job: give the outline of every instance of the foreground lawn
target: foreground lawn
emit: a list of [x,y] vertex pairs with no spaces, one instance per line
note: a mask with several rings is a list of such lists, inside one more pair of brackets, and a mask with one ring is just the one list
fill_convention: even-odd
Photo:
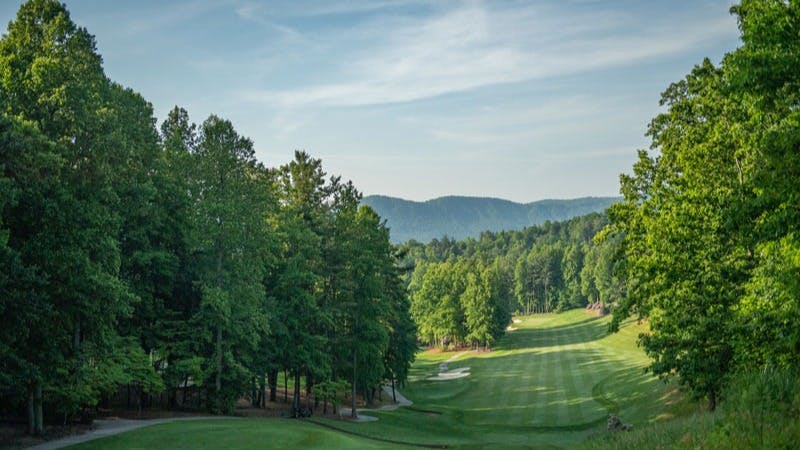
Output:
[[[173,423],[155,426],[88,443],[76,448],[394,448],[393,444],[368,439],[373,438],[410,443],[447,446],[451,448],[561,448],[575,446],[604,433],[607,414],[614,412],[637,427],[669,416],[684,406],[674,389],[643,373],[647,358],[634,344],[644,326],[629,322],[619,334],[607,335],[606,330],[609,319],[593,317],[580,309],[560,314],[540,315],[522,318],[515,331],[508,333],[491,352],[421,352],[412,370],[409,384],[401,391],[414,402],[413,406],[392,411],[369,413],[380,418],[377,422],[356,423],[322,419],[313,420],[359,436],[328,429],[317,424],[294,420],[264,419],[219,420]],[[426,379],[438,373],[439,363],[450,359],[449,368],[469,367],[469,377],[447,381],[430,381]]]
[[221,419],[215,420],[182,421],[156,425],[70,447],[70,449],[233,449],[274,448],[299,449],[304,448],[357,449],[385,449],[408,448],[358,437],[327,429],[315,424],[291,419]]

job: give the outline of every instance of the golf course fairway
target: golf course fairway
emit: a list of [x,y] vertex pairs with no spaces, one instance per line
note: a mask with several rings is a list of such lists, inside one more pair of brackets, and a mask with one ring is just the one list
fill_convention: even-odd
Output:
[[[316,418],[304,421],[279,419],[244,419],[180,422],[158,425],[87,443],[75,448],[333,448],[398,448],[399,443],[455,448],[568,448],[606,432],[606,418],[612,411],[636,427],[669,416],[684,403],[674,388],[643,372],[648,357],[636,346],[636,337],[646,326],[628,321],[617,334],[607,334],[608,317],[597,318],[580,309],[558,314],[544,314],[515,318],[514,331],[508,332],[491,351],[420,352],[413,367],[409,381],[402,391],[414,404],[391,411],[373,411],[368,414],[380,419],[372,422],[354,422]],[[448,370],[460,370],[470,375],[446,380],[429,380],[439,374],[440,364],[446,361]]]

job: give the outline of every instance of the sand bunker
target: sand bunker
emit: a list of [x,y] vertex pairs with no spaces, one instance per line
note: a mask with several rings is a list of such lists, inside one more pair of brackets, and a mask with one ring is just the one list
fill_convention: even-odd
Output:
[[462,367],[455,369],[441,372],[436,376],[427,378],[427,380],[436,381],[447,381],[466,377],[470,375],[469,371],[470,367]]

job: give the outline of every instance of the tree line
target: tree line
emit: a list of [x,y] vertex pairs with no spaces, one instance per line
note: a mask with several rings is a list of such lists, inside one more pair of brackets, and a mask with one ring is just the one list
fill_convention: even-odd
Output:
[[422,342],[433,346],[457,346],[490,347],[505,331],[512,313],[523,314],[557,312],[594,303],[606,308],[618,303],[625,295],[624,285],[618,274],[620,263],[614,259],[621,248],[619,238],[592,239],[608,223],[604,214],[593,213],[563,222],[547,222],[540,226],[532,226],[519,231],[485,232],[477,239],[457,241],[447,237],[433,240],[426,245],[412,240],[400,246],[406,263],[415,267],[407,279],[412,312]]
[[23,4],[0,42],[0,369],[0,410],[27,414],[31,432],[41,433],[44,420],[71,420],[115,393],[122,386],[134,387],[141,395],[164,392],[170,407],[177,407],[189,389],[196,406],[217,413],[229,413],[242,395],[263,406],[267,388],[274,401],[280,371],[294,378],[293,411],[299,409],[301,378],[323,401],[349,387],[354,405],[357,390],[368,397],[382,381],[404,382],[416,350],[416,333],[396,253],[382,219],[370,208],[358,205],[362,196],[352,184],[324,174],[321,161],[301,152],[280,168],[268,168],[256,160],[252,141],[238,134],[231,122],[213,114],[200,124],[192,123],[186,110],[176,107],[157,128],[151,105],[139,94],[107,78],[92,35],[73,23],[65,6],[55,0],[31,0]]
[[641,150],[632,173],[620,177],[624,201],[609,208],[610,225],[604,234],[621,239],[625,263],[624,280],[628,294],[614,313],[614,326],[630,314],[648,318],[650,331],[639,338],[652,360],[650,371],[666,378],[675,375],[695,396],[707,399],[712,410],[736,374],[768,369],[795,370],[800,362],[800,212],[800,5],[795,1],[745,0],[730,10],[737,16],[742,44],[716,65],[707,59],[695,66],[685,78],[668,86],[660,101],[665,111],[654,118],[648,127],[652,143],[650,150]]

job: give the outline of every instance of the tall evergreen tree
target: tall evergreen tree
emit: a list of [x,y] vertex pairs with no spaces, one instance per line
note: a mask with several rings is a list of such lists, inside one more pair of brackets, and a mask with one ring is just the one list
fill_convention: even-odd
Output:
[[194,172],[191,189],[195,204],[198,238],[195,254],[199,265],[197,282],[201,295],[200,306],[193,319],[204,332],[203,341],[214,349],[207,357],[206,369],[210,380],[210,393],[215,400],[209,405],[214,412],[230,412],[236,400],[250,383],[250,375],[246,366],[252,359],[261,335],[268,331],[266,295],[262,284],[266,265],[267,247],[266,213],[270,210],[273,199],[263,180],[267,173],[255,160],[251,141],[238,135],[230,122],[212,115],[201,126],[197,145],[192,155]]

